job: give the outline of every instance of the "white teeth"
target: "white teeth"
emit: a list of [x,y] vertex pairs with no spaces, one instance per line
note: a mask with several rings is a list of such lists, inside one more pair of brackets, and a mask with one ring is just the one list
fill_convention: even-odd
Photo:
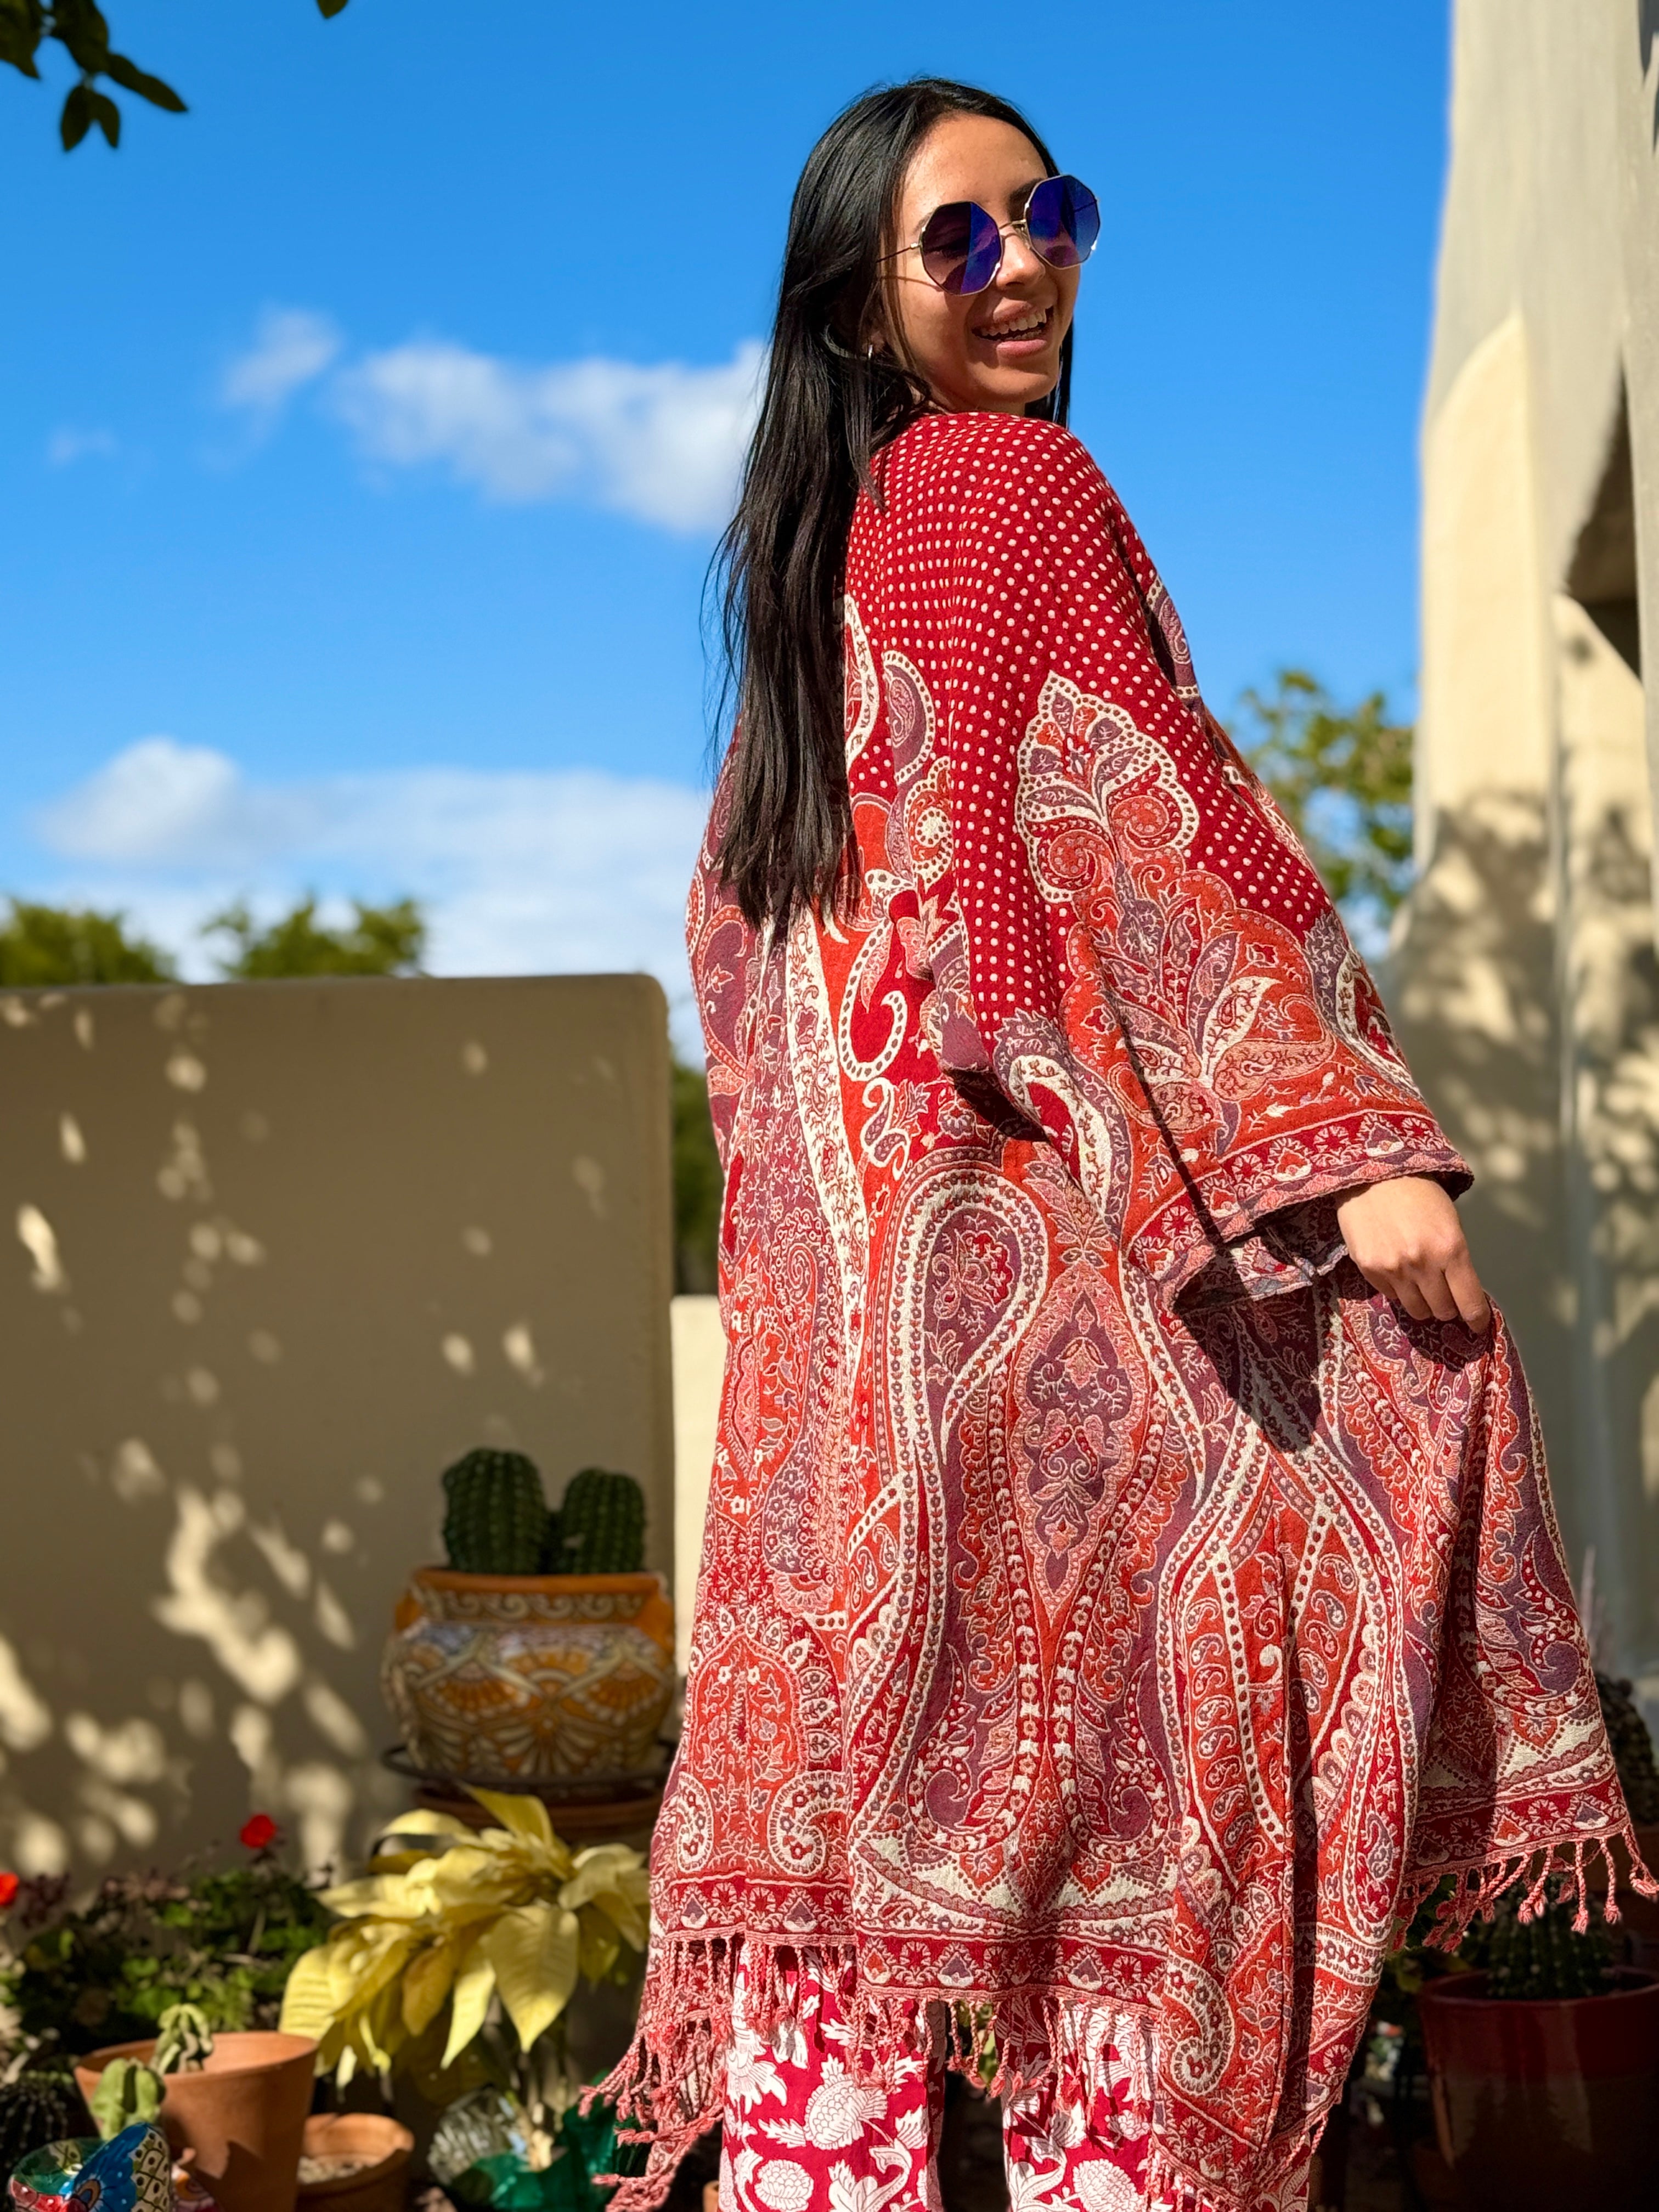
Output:
[[986,328],[977,334],[994,342],[1036,334],[1044,328],[1048,319],[1046,312],[1035,320],[1018,325]]

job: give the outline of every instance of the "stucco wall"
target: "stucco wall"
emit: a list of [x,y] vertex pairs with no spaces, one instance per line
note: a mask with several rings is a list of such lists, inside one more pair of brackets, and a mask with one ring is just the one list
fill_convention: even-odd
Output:
[[376,1756],[392,1734],[377,1691],[379,1651],[408,1568],[438,1554],[441,1469],[477,1442],[528,1449],[553,1490],[590,1462],[635,1471],[647,1485],[650,1563],[673,1576],[673,1437],[669,1336],[671,1251],[665,1005],[654,982],[636,977],[295,983],[17,995],[1,1000],[0,1376],[6,1474],[0,1598],[0,1862],[29,1869],[162,1860],[230,1835],[255,1804],[296,1826],[312,1863],[357,1845],[372,1808],[406,1801]]
[[1651,855],[1659,686],[1639,682],[1640,635],[1659,653],[1659,104],[1658,0],[1456,0],[1451,159],[1437,283],[1436,326],[1423,428],[1423,658],[1416,767],[1419,882],[1395,939],[1390,978],[1405,1043],[1431,1102],[1478,1171],[1465,1214],[1481,1268],[1516,1328],[1540,1406],[1565,1537],[1576,1571],[1594,1550],[1603,1657],[1638,1674],[1651,1707],[1659,1703],[1659,986],[1654,960]]

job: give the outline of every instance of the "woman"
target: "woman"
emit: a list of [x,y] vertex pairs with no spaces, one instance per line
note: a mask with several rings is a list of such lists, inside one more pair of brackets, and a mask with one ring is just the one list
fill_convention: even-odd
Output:
[[1311,2143],[1346,2074],[1394,1928],[1449,1873],[1449,1932],[1512,1881],[1529,1884],[1629,1831],[1561,1559],[1523,1376],[1472,1266],[1452,1200],[1470,1178],[1409,1080],[1370,983],[1296,839],[1202,706],[1175,611],[1114,493],[1065,426],[1074,305],[1096,209],[1015,110],[979,92],[930,80],[859,100],[815,149],[796,192],[765,398],[728,547],[741,715],[717,795],[688,925],[726,1182],[720,1277],[729,1351],[681,1747],[653,1850],[654,1942],[636,2052],[612,2081],[655,2145],[619,2207],[658,2201],[686,2143],[724,2119],[723,2206],[787,2212],[930,2204],[943,2065],[996,2065],[1015,2204],[1243,2212],[1303,2202]]

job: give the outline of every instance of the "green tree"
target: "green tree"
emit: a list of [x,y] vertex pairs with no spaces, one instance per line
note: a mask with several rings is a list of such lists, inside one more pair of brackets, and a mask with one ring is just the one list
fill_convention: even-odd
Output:
[[13,899],[0,932],[0,987],[15,988],[111,983],[148,983],[172,980],[177,971],[169,955],[143,937],[129,934],[125,915],[88,909],[64,908]]
[[724,1184],[709,1114],[706,1077],[674,1058],[671,1069],[676,1290],[682,1292],[709,1294],[717,1289],[717,1247]]
[[262,927],[240,902],[205,924],[204,936],[227,935],[236,949],[220,962],[221,974],[230,980],[332,976],[389,976],[418,973],[428,930],[418,903],[407,898],[380,908],[354,900],[356,922],[339,929],[318,922],[316,899],[308,897],[276,921]]
[[[39,81],[38,55],[43,44],[54,40],[64,49],[81,75],[66,97],[60,116],[60,137],[65,150],[73,149],[96,125],[112,149],[118,144],[122,119],[120,107],[97,83],[100,77],[166,111],[185,112],[185,101],[167,84],[111,48],[108,22],[93,0],[0,0],[0,61]],[[349,0],[316,0],[320,13],[326,18],[341,14]]]
[[1385,694],[1375,691],[1352,708],[1340,708],[1316,679],[1300,669],[1281,669],[1270,696],[1247,690],[1241,702],[1244,723],[1230,732],[1301,836],[1333,897],[1352,916],[1368,916],[1384,925],[1409,890],[1412,874],[1413,726],[1391,720]]

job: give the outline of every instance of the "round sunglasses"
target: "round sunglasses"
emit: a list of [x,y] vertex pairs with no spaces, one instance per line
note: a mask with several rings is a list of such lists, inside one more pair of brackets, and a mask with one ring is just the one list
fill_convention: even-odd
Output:
[[882,258],[885,262],[911,252],[920,253],[924,272],[939,289],[956,295],[981,293],[995,280],[1002,262],[1006,238],[1018,232],[1043,262],[1055,268],[1078,267],[1090,257],[1097,240],[1101,221],[1095,195],[1075,177],[1062,175],[1044,179],[1031,190],[1021,216],[1004,226],[976,202],[948,203],[933,211],[917,241]]

